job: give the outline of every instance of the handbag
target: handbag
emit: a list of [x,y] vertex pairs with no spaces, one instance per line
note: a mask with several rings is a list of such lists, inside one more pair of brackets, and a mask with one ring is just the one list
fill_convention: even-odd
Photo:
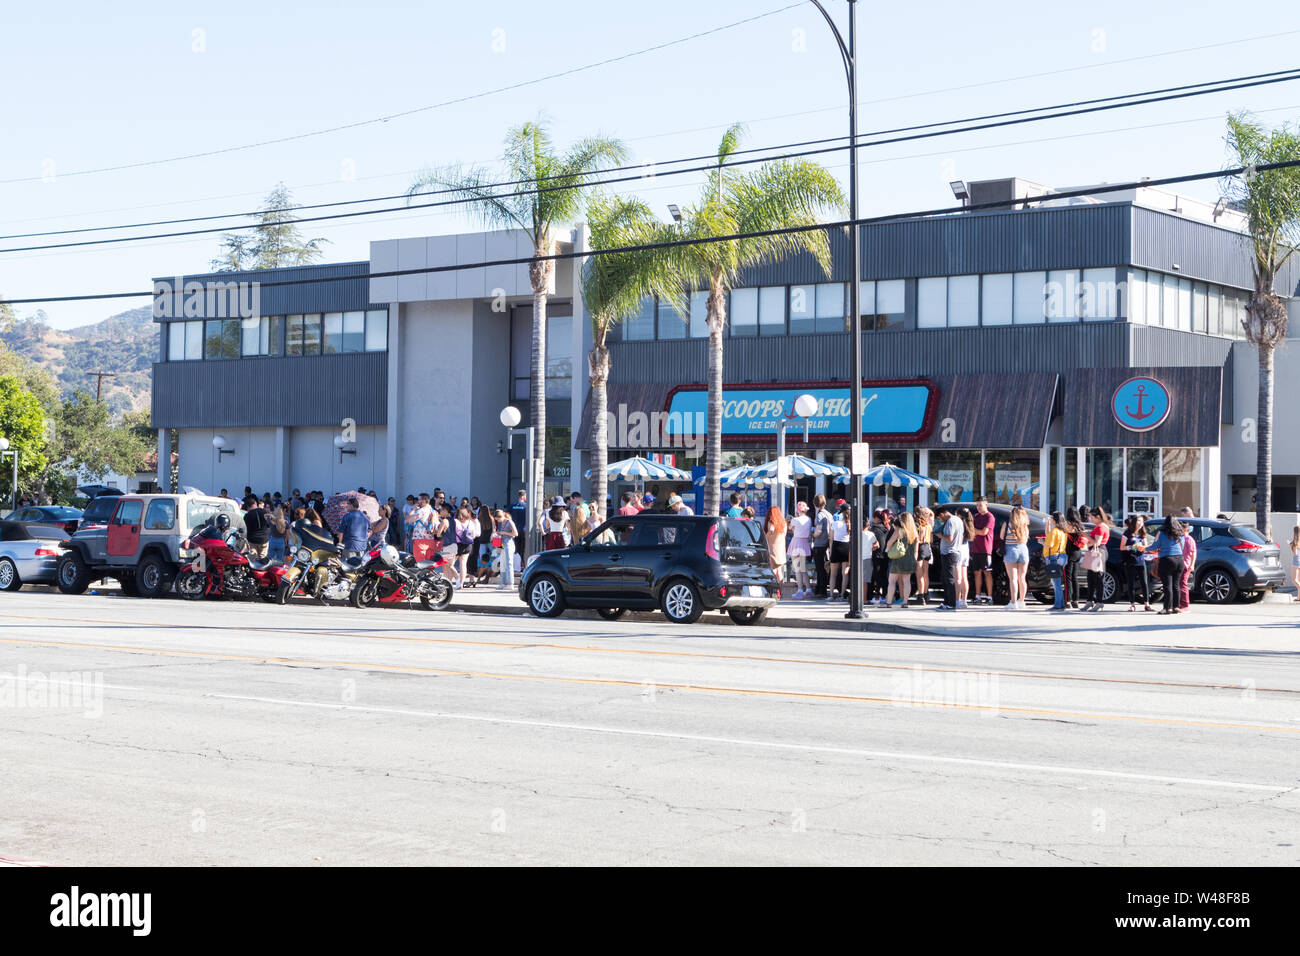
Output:
[[1080,562],[1085,569],[1090,572],[1099,573],[1103,571],[1105,567],[1105,560],[1101,548],[1093,548],[1086,552]]
[[895,560],[903,558],[907,552],[907,545],[904,539],[900,536],[893,545],[888,548],[886,552],[887,557]]

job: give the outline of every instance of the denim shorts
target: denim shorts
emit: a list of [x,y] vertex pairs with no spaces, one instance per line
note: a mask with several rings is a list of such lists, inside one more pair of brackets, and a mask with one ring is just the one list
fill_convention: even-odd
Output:
[[1027,564],[1029,561],[1029,553],[1027,544],[1008,542],[1005,547],[1004,564]]

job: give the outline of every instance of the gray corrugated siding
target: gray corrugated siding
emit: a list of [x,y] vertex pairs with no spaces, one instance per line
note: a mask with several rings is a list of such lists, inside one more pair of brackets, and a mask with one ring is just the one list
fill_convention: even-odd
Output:
[[[369,309],[369,262],[352,262],[255,271],[199,274],[180,277],[183,281],[260,282],[260,315],[273,315],[358,310]],[[298,285],[268,285],[277,282],[290,282],[306,279],[336,279],[340,281],[309,282]],[[169,319],[155,319],[159,321],[185,320],[186,316],[176,316]],[[157,277],[155,281],[174,281],[175,277]]]
[[[963,214],[862,226],[863,279],[880,279],[1114,266],[1127,263],[1130,252],[1130,215],[1132,207],[1122,203],[1052,209]],[[798,254],[777,263],[743,271],[739,286],[774,285],[829,281],[810,254]],[[831,234],[834,280],[847,281],[850,274],[848,233],[840,231]]]
[[[874,332],[863,334],[864,377],[883,378],[989,372],[1059,372],[1074,367],[1120,367],[1129,364],[1129,327],[1126,323],[1076,324],[1071,325]],[[724,345],[724,381],[728,383],[849,380],[848,334],[826,333],[776,338],[732,338]],[[707,339],[620,343],[610,345],[613,365],[611,380],[623,383],[705,383],[707,367]]]
[[[1182,216],[1133,206],[1132,252],[1131,259],[1133,266],[1249,290],[1253,288],[1250,245],[1246,237],[1231,230],[1188,219]],[[1277,284],[1278,291],[1285,295],[1296,295],[1300,284],[1300,261],[1293,257],[1284,269]],[[1173,270],[1175,263],[1181,268]]]
[[360,425],[386,425],[388,352],[276,358],[247,358],[238,360],[165,362],[153,364],[152,395],[152,424],[157,428],[339,425],[344,418],[352,418]]

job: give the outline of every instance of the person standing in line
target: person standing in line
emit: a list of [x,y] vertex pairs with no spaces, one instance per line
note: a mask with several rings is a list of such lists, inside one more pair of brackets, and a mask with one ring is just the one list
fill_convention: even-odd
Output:
[[1121,557],[1125,573],[1126,586],[1130,599],[1130,612],[1136,611],[1136,599],[1140,591],[1143,600],[1143,611],[1154,611],[1150,603],[1147,565],[1145,559],[1147,544],[1144,518],[1140,515],[1130,515],[1126,520],[1120,541]]
[[269,514],[270,526],[269,548],[268,555],[271,560],[282,563],[287,552],[286,535],[289,524],[286,507],[282,504],[271,509]]
[[1027,584],[1027,571],[1029,560],[1028,540],[1029,534],[1028,512],[1021,506],[1017,506],[1012,509],[1009,520],[1003,528],[1004,556],[1004,565],[1007,572],[1010,595],[1008,609],[1026,610]]
[[639,510],[633,502],[635,497],[632,492],[623,492],[620,498],[620,507],[617,512],[621,516],[631,516],[639,513]]
[[1076,508],[1072,506],[1065,511],[1065,522],[1062,528],[1067,537],[1066,548],[1067,560],[1063,582],[1066,594],[1066,605],[1075,610],[1081,609],[1078,600],[1078,571],[1081,554],[1087,547],[1088,539],[1083,527],[1081,516]]
[[816,575],[816,583],[813,596],[823,598],[828,597],[829,573],[827,562],[831,541],[831,529],[832,517],[826,509],[826,497],[820,493],[814,496],[815,513],[812,520],[811,545],[811,553]]
[[841,505],[832,520],[831,529],[831,545],[828,557],[828,593],[825,600],[830,601],[842,598],[848,600],[848,564],[850,560],[850,510],[848,505]]
[[390,511],[388,505],[384,504],[378,508],[379,516],[371,525],[370,532],[366,544],[366,552],[380,548],[387,542],[388,531],[390,526]]
[[1089,514],[1093,521],[1093,527],[1089,533],[1088,560],[1091,565],[1086,573],[1089,589],[1089,602],[1084,611],[1101,611],[1104,607],[1104,573],[1106,568],[1108,551],[1107,547],[1110,536],[1110,516],[1100,507],[1094,507]]
[[527,546],[526,537],[530,525],[529,518],[529,509],[526,489],[521,488],[517,491],[515,501],[510,507],[510,515],[516,530],[515,547],[516,551],[522,558],[526,557]]
[[1066,519],[1057,511],[1052,513],[1047,522],[1043,551],[1044,559],[1053,588],[1054,596],[1053,611],[1064,611],[1066,607],[1065,569],[1067,561],[1067,536],[1062,527]]
[[543,520],[542,530],[544,534],[543,550],[555,550],[567,547],[571,539],[570,534],[569,514],[561,496],[556,495],[552,498],[551,507]]
[[778,506],[768,510],[764,520],[764,537],[767,544],[769,563],[779,583],[784,584],[786,576],[786,545],[787,523],[784,515]]
[[371,528],[371,523],[367,516],[360,510],[360,500],[354,496],[348,500],[348,510],[339,523],[340,527],[339,533],[342,555],[344,557],[359,556],[364,554]]
[[1190,610],[1190,586],[1195,570],[1198,550],[1195,525],[1184,525],[1184,534],[1181,540],[1183,559],[1183,566],[1179,581],[1179,600],[1178,607],[1182,610]]
[[806,501],[797,501],[795,511],[795,515],[790,524],[791,536],[788,551],[791,568],[794,574],[797,589],[792,597],[797,600],[809,597],[813,594],[809,584],[807,563],[811,556],[810,540],[812,529],[812,523],[807,513],[808,507]]
[[958,561],[961,547],[965,537],[964,525],[960,518],[946,506],[941,506],[937,513],[937,519],[942,521],[940,534],[941,538],[940,550],[943,593],[943,602],[938,609],[942,611],[955,611],[958,607],[957,587]]
[[970,570],[974,573],[975,595],[975,604],[992,604],[993,589],[993,551],[995,524],[995,516],[988,510],[987,497],[981,493],[976,500],[976,512],[972,517],[972,524],[974,531],[968,543],[970,551]]
[[932,543],[934,523],[934,514],[928,507],[921,505],[916,508],[914,520],[918,538],[917,547],[917,558],[915,575],[916,585],[916,596],[922,605],[928,605],[930,588],[929,573],[934,557]]
[[913,517],[908,512],[902,512],[894,525],[886,543],[884,551],[889,559],[889,583],[883,604],[885,609],[892,609],[893,594],[897,587],[901,598],[900,609],[908,609],[911,578],[917,567],[917,553],[919,538]]
[[680,516],[689,516],[694,514],[693,510],[688,506],[684,502],[680,495],[674,494],[669,497],[667,504],[669,511]]
[[1183,525],[1171,515],[1166,517],[1150,548],[1156,551],[1158,558],[1158,567],[1163,589],[1163,608],[1158,614],[1179,614],[1179,588],[1181,580],[1183,560],[1183,549],[1181,539],[1184,534]]
[[[410,546],[409,550],[413,555],[417,548],[416,542],[433,538],[434,511],[429,502],[429,497],[427,493],[422,493],[408,514],[405,520],[405,525]],[[422,558],[425,556],[416,556]]]
[[574,542],[580,541],[595,528],[593,518],[594,506],[579,499],[578,503],[572,514],[572,538]]
[[268,557],[271,525],[269,517],[263,509],[261,500],[250,494],[245,501],[245,512],[244,516],[246,544],[246,551],[249,557],[264,562]]
[[515,542],[518,536],[518,530],[511,516],[505,510],[498,510],[496,514],[496,532],[501,540],[501,580],[497,586],[497,590],[510,590],[514,588],[514,568]]
[[1297,595],[1293,598],[1293,602],[1300,602],[1300,525],[1296,525],[1294,529],[1289,545],[1292,554],[1291,569],[1291,580],[1297,591]]
[[458,509],[454,523],[456,550],[455,568],[456,576],[453,586],[458,589],[465,588],[469,555],[480,530],[467,501]]
[[405,529],[400,509],[395,505],[388,507],[388,523],[384,541],[400,551],[405,550],[409,552],[409,548],[404,548],[405,542]]
[[725,513],[725,516],[735,518],[742,516],[743,509],[741,506],[741,497],[737,492],[732,492],[729,496],[729,506]]
[[495,536],[495,524],[491,509],[484,505],[480,505],[475,514],[479,529],[472,552],[475,558],[475,579],[472,586],[489,582],[492,574],[492,541]]
[[412,552],[413,531],[411,515],[418,507],[417,501],[414,495],[408,494],[406,498],[406,502],[401,511],[401,522],[400,529],[402,533],[403,545],[402,549],[408,553]]
[[966,609],[968,605],[968,598],[970,583],[969,573],[970,559],[970,543],[974,528],[971,511],[965,507],[961,507],[958,511],[958,518],[962,525],[964,539],[956,550],[957,558],[956,574],[957,602],[957,609]]

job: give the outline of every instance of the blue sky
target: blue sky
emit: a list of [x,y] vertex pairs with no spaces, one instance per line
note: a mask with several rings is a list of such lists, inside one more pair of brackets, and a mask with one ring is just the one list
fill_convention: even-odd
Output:
[[[395,113],[516,83],[672,40],[785,6],[789,0],[658,0],[654,5],[565,0],[550,3],[268,2],[102,4],[82,1],[57,5],[5,4],[0,12],[5,82],[0,85],[0,235],[252,209],[281,180],[300,202],[325,202],[402,192],[426,164],[493,161],[507,127],[545,112],[560,144],[595,131],[624,138],[639,163],[706,153],[731,121],[746,121],[750,146],[843,134],[848,124],[843,74],[828,29],[809,3],[710,36],[588,71],[361,128],[181,162],[80,176],[74,172],[236,146]],[[1082,14],[1075,6],[1023,2],[879,4],[859,5],[861,126],[866,131],[1288,68],[1300,62],[1300,9],[1274,0],[1251,5],[1249,21],[1208,2],[1094,3]],[[1248,107],[1270,123],[1300,120],[1300,82],[862,151],[863,214],[931,208],[952,202],[947,182],[1016,175],[1057,186],[1194,172],[1224,165],[1223,114]],[[216,235],[0,256],[0,292],[9,298],[145,289],[153,276],[205,269],[219,243]],[[414,211],[303,227],[307,235],[327,238],[326,260],[366,259],[369,240],[455,232],[473,225],[454,211]],[[647,178],[628,187],[659,210],[694,198],[698,175]],[[148,300],[45,305],[53,324],[64,327],[94,321]],[[843,177],[843,153],[821,159]],[[846,0],[826,0],[843,24]],[[57,240],[0,240],[0,247]],[[1212,198],[1209,182],[1186,192]]]

